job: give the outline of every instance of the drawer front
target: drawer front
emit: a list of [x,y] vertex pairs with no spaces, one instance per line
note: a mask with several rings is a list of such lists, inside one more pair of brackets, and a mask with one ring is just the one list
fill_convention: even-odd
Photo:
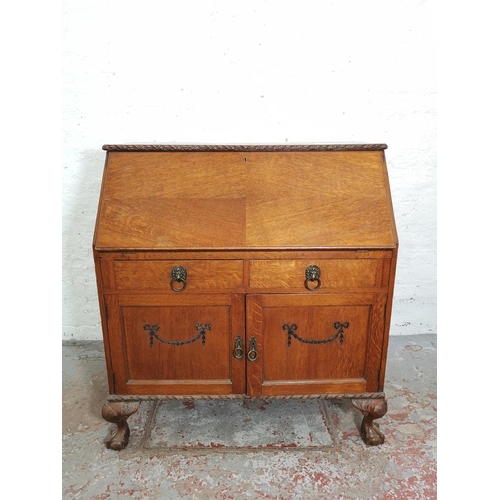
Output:
[[[115,288],[119,290],[140,290],[181,292],[186,293],[199,291],[239,289],[243,288],[243,260],[154,260],[152,261],[114,261],[113,266],[114,272]],[[185,277],[181,275],[175,280],[172,276],[172,270],[177,267],[182,267],[185,271]]]
[[[253,260],[250,264],[250,288],[264,290],[303,291],[307,289],[312,290],[317,288],[326,289],[355,288],[369,288],[379,286],[379,265],[380,259],[364,259],[354,258],[352,259],[317,259],[313,261],[305,260]],[[312,266],[317,266],[319,270],[319,282],[312,272],[310,279],[306,281],[306,270]]]

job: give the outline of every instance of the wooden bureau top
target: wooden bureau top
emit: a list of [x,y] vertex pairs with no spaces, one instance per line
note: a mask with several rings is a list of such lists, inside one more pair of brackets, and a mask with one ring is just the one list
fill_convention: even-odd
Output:
[[268,249],[333,249],[396,248],[397,238],[384,154],[385,144],[363,145],[274,145],[257,146],[104,145],[107,155],[93,245],[96,250],[204,250],[225,249],[245,250]]

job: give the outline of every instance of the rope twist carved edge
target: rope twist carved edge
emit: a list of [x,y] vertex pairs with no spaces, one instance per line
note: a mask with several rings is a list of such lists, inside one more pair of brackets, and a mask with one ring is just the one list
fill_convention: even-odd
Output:
[[209,401],[226,400],[257,400],[261,401],[284,400],[290,400],[297,399],[301,400],[318,399],[331,399],[335,400],[346,399],[385,399],[385,393],[381,392],[375,392],[371,393],[349,394],[326,394],[267,396],[226,395],[146,395],[142,396],[128,395],[109,395],[108,401],[120,402],[137,401],[162,401],[175,400],[179,401],[196,400],[205,400]]
[[160,144],[104,144],[101,149],[108,151],[115,151],[150,152],[160,151],[173,152],[207,152],[212,151],[217,152],[251,152],[310,151],[378,151],[387,149],[387,144],[329,144],[265,145],[194,145]]

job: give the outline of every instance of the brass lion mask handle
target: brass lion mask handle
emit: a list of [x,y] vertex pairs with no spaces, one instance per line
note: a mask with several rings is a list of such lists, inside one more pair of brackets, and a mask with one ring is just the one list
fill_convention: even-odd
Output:
[[305,280],[304,285],[308,290],[313,291],[319,289],[321,285],[320,275],[321,273],[319,266],[315,265],[311,265],[306,268],[305,273]]
[[[175,292],[182,292],[186,288],[187,272],[186,268],[182,266],[176,266],[172,268],[171,274],[172,278],[170,284],[171,289]],[[177,287],[176,283],[180,283],[181,285]]]

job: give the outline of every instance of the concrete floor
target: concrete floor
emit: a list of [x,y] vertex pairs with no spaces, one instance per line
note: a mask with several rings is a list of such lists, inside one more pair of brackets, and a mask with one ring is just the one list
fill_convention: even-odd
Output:
[[393,336],[390,340],[385,390],[388,400],[388,413],[378,421],[387,441],[382,446],[366,447],[358,435],[362,414],[347,401],[290,400],[286,401],[170,401],[141,403],[139,411],[128,419],[132,434],[128,447],[120,452],[108,450],[103,443],[114,427],[101,418],[101,409],[108,396],[102,343],[96,342],[63,344],[62,483],[62,498],[91,500],[118,499],[374,499],[436,499],[436,428],[437,422],[436,335],[415,336]]

